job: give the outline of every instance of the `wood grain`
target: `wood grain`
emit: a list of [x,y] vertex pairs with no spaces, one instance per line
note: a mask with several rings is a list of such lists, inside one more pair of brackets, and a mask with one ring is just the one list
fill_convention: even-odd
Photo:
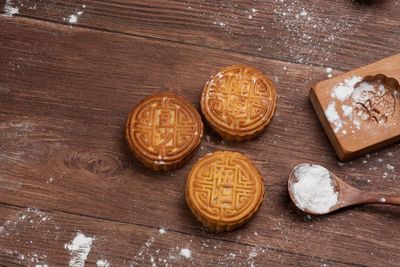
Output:
[[[3,217],[3,227],[0,237],[0,265],[5,266],[22,266],[51,263],[51,266],[66,266],[70,259],[69,250],[63,246],[70,243],[76,237],[77,233],[81,233],[88,237],[93,238],[91,249],[86,262],[87,266],[96,266],[97,261],[106,260],[113,266],[130,266],[141,265],[145,262],[154,262],[158,265],[181,266],[195,266],[199,264],[205,265],[222,266],[230,265],[239,262],[241,266],[249,265],[264,257],[263,264],[277,264],[294,265],[298,262],[317,266],[322,260],[316,258],[269,249],[257,246],[228,242],[223,242],[215,238],[196,236],[167,230],[162,234],[155,228],[108,221],[95,218],[91,218],[60,212],[52,212],[29,208],[29,209],[10,206],[3,204],[0,210]],[[190,260],[180,254],[180,248],[188,248],[196,252]],[[255,256],[247,258],[250,253]],[[328,265],[334,265],[328,261]]]
[[186,1],[170,0],[166,1],[154,0],[116,0],[112,1],[80,0],[63,1],[59,0],[43,0],[35,2],[28,0],[13,0],[20,9],[19,15],[59,23],[68,24],[68,17],[80,11],[84,12],[75,25],[89,28],[176,43],[186,43],[191,45],[238,53],[261,58],[276,59],[304,64],[321,65],[341,70],[348,70],[397,53],[399,49],[400,39],[397,16],[400,5],[397,1],[341,1],[337,0],[328,2],[275,0],[269,1],[248,1],[244,0],[226,1],[215,1],[193,0]]
[[[94,245],[88,259],[88,265],[94,265],[97,259],[104,257],[116,266],[151,264],[151,257],[160,248],[163,260],[171,251],[175,256],[180,248],[190,247],[194,254],[192,261],[179,258],[169,264],[184,266],[189,264],[208,266],[217,264],[226,266],[273,265],[294,265],[298,266],[345,265],[396,266],[400,253],[400,238],[397,234],[399,212],[397,208],[370,205],[342,211],[325,217],[308,218],[294,207],[287,194],[287,177],[292,167],[302,162],[316,162],[327,167],[351,184],[361,189],[400,193],[399,167],[400,146],[396,145],[359,159],[340,165],[308,101],[309,87],[326,77],[324,64],[319,58],[308,62],[322,67],[289,63],[281,60],[297,61],[273,49],[286,49],[276,45],[261,56],[253,49],[249,49],[246,36],[237,37],[234,43],[229,35],[221,35],[216,28],[207,26],[210,18],[204,14],[212,4],[196,2],[196,16],[189,12],[183,22],[180,14],[190,2],[155,2],[151,4],[111,1],[72,2],[39,1],[35,11],[26,2],[17,17],[0,17],[0,143],[1,215],[3,227],[20,212],[35,207],[51,215],[62,229],[58,240],[49,225],[36,229],[22,223],[14,233],[20,233],[27,241],[36,240],[32,245],[19,243],[12,237],[1,243],[0,265],[29,265],[34,266],[35,262],[22,261],[17,257],[37,251],[48,257],[43,261],[52,266],[66,265],[70,256],[63,246],[73,238],[79,230],[90,236],[95,236],[107,244],[100,250]],[[205,137],[194,159],[182,169],[175,172],[160,174],[144,169],[131,155],[123,136],[124,123],[132,107],[146,96],[165,90],[184,95],[198,108],[201,90],[209,77],[221,67],[235,63],[248,64],[261,70],[275,81],[279,97],[276,117],[265,133],[253,141],[240,144],[224,142],[207,127]],[[266,199],[260,211],[253,221],[238,231],[218,235],[207,232],[197,223],[186,206],[183,195],[183,186],[190,167],[199,157],[218,149],[236,150],[250,156],[264,177],[266,184]],[[375,31],[359,29],[348,48],[338,47],[341,55],[330,59],[329,66],[347,68],[371,61],[399,47],[393,34],[399,25],[391,1],[383,1],[378,12],[373,5],[370,16],[377,16],[385,10],[388,15],[384,25],[373,24]],[[383,40],[392,40],[380,55],[358,51],[370,34]],[[74,3],[87,5],[78,25],[60,25],[54,16],[64,17],[75,12]],[[140,250],[151,236],[156,239],[145,257],[139,257]],[[321,14],[334,17],[328,10],[341,4],[330,2],[318,8]],[[269,36],[254,40],[277,42],[277,31],[268,31]],[[169,229],[166,235],[158,240],[158,230],[161,226]],[[237,25],[249,31],[255,22]],[[51,230],[46,240],[35,234]],[[229,12],[216,5],[215,9],[229,17]],[[348,16],[355,16],[358,11],[350,9]],[[209,239],[210,247],[206,249],[202,243]],[[220,40],[210,41],[212,35],[219,36]],[[272,14],[267,12],[265,17],[273,21]],[[188,21],[197,20],[197,24],[191,27]],[[229,259],[229,252],[238,256],[234,259]],[[176,21],[174,27],[164,21]],[[203,35],[203,41],[191,42]],[[258,3],[268,8],[269,3]],[[388,29],[378,34],[381,27]],[[395,170],[387,169],[389,163]]]

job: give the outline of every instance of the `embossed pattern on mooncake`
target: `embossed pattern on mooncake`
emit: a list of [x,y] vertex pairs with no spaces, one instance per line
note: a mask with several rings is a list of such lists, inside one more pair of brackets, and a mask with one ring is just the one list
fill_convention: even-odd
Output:
[[252,218],[256,213],[263,202],[264,194],[264,183],[262,177],[250,159],[240,153],[227,151],[217,151],[202,158],[194,165],[188,176],[186,188],[186,199],[190,208],[198,220],[211,230],[216,231],[229,231],[241,226]]
[[171,93],[159,93],[145,99],[132,111],[127,123],[126,130],[126,136],[131,149],[138,159],[147,166],[155,170],[162,170],[166,171],[175,169],[181,167],[191,156],[200,143],[203,132],[203,126],[200,116],[195,108],[186,100],[182,97]]
[[267,78],[261,73],[255,69],[242,65],[235,65],[222,69],[207,82],[202,94],[201,105],[202,111],[205,117],[214,130],[218,132],[224,139],[240,141],[252,139],[263,132],[265,128],[271,121],[274,115],[276,104],[276,91],[272,81]]

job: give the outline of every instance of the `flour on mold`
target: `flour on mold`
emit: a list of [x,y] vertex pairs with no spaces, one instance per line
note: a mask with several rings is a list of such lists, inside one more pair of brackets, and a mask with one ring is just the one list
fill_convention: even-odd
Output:
[[[364,107],[362,103],[368,103],[370,94],[373,94],[379,96],[385,94],[387,89],[382,85],[376,88],[367,82],[364,82],[362,76],[352,76],[332,87],[330,94],[331,98],[325,110],[325,114],[328,121],[335,127],[333,131],[337,132],[346,125],[347,129],[340,132],[344,135],[351,133],[353,134],[362,127],[369,127],[368,123],[370,114],[359,107]],[[383,124],[379,119],[377,124]]]
[[344,123],[344,122],[340,117],[338,113],[336,108],[335,103],[330,103],[325,111],[325,114],[328,120],[329,121],[335,125],[334,131],[337,132],[343,127]]
[[354,86],[363,79],[359,76],[354,76],[352,77],[347,79],[342,83],[340,83],[332,89],[332,91],[331,96],[341,101],[343,101],[350,97],[354,91]]

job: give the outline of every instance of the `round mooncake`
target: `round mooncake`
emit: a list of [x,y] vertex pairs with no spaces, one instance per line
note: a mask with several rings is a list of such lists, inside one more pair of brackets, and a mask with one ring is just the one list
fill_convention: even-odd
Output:
[[130,114],[126,124],[126,138],[133,153],[144,165],[157,171],[170,171],[182,167],[189,160],[200,143],[203,133],[203,125],[199,114],[192,104],[182,97],[172,93],[159,93],[146,98],[137,105]]
[[219,232],[232,230],[241,226],[250,220],[258,211],[264,199],[264,182],[262,177],[254,165],[249,158],[237,152],[223,151],[218,151],[207,155],[199,160],[192,168],[188,176],[185,192],[186,202],[197,219],[205,226],[213,231]]
[[272,120],[276,107],[276,90],[271,80],[266,77],[256,69],[242,65],[233,65],[222,69],[207,82],[203,91],[201,101],[201,109],[206,119],[213,129],[220,134],[222,138],[229,140],[240,141],[249,140],[261,134]]

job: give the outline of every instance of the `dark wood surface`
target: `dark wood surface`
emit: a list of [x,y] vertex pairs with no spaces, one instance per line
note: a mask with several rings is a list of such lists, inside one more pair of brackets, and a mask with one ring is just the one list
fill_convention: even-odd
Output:
[[[0,17],[0,266],[35,266],[42,263],[51,266],[67,266],[70,259],[69,251],[65,247],[79,232],[94,238],[85,266],[95,266],[98,260],[105,259],[113,266],[171,265],[176,266],[273,266],[277,265],[314,266],[397,266],[400,259],[400,211],[398,207],[370,205],[347,209],[324,217],[309,217],[297,210],[287,195],[287,178],[292,167],[303,162],[314,162],[324,165],[352,185],[367,190],[400,194],[400,148],[398,144],[346,163],[339,162],[313,111],[308,99],[309,87],[327,78],[326,67],[333,68],[334,75],[400,52],[400,2],[388,0],[359,2],[355,1],[210,1],[190,0],[182,1],[10,0],[0,0],[0,9],[8,5],[19,8],[19,14]],[[194,158],[183,169],[168,173],[155,173],[143,168],[131,155],[124,140],[123,129],[128,112],[144,97],[167,89],[187,97],[198,109],[201,90],[207,79],[221,67],[240,62],[258,68],[274,80],[279,97],[276,117],[266,132],[255,140],[243,143],[225,143],[206,125],[204,140]],[[266,198],[258,215],[246,226],[232,233],[215,234],[205,231],[192,216],[184,201],[183,190],[186,176],[192,164],[201,156],[217,149],[235,150],[247,154],[255,163],[265,178]],[[192,256],[189,260],[178,254],[182,248],[191,248]],[[76,24],[70,24],[67,17],[83,10]],[[166,228],[166,234],[158,233],[160,228]]]

